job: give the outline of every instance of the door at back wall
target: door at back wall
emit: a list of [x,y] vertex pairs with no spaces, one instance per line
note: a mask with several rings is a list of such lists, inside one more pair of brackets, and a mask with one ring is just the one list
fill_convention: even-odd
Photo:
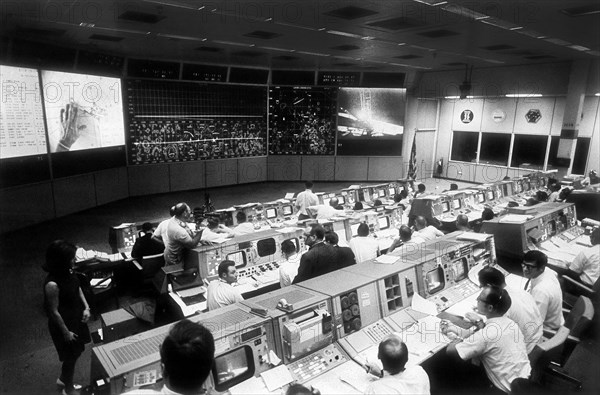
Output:
[[417,171],[417,179],[431,178],[435,170],[433,156],[435,133],[435,131],[416,131],[416,147]]

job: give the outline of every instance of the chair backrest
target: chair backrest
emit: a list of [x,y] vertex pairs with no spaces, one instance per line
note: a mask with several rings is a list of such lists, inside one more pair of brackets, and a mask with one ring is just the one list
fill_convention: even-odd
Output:
[[149,256],[145,256],[142,258],[143,276],[145,278],[152,277],[165,265],[164,254],[162,253]]
[[580,296],[568,315],[565,320],[565,326],[570,329],[570,336],[580,337],[590,326],[594,315],[594,308],[590,299],[584,296]]
[[566,326],[561,326],[557,331],[552,338],[546,340],[536,345],[530,354],[528,355],[532,369],[531,378],[532,381],[539,383],[546,367],[554,359],[561,354],[565,342],[570,334],[570,330]]

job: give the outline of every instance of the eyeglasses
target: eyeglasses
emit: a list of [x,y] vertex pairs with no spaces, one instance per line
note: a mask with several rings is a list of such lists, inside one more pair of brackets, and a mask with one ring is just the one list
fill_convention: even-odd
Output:
[[530,269],[533,269],[537,268],[537,265],[533,264],[525,263],[527,262],[522,262],[521,265],[522,267],[526,267]]

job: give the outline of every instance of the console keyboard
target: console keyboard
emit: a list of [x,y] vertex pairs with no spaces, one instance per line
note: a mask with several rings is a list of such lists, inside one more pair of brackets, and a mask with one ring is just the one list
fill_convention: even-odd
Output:
[[296,381],[303,383],[307,382],[325,372],[344,363],[348,360],[344,354],[338,349],[336,345],[332,344],[324,348],[288,365],[288,369]]
[[257,275],[259,276],[267,272],[279,269],[280,264],[277,262],[267,263],[243,268],[238,271],[238,277],[241,278],[245,277],[249,277]]
[[379,321],[375,323],[365,328],[364,327],[364,332],[370,339],[374,344],[378,344],[387,336],[393,332],[387,325]]

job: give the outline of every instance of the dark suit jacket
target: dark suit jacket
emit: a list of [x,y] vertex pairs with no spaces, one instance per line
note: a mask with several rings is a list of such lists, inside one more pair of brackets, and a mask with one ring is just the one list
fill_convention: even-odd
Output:
[[347,247],[343,247],[335,246],[334,248],[336,251],[337,256],[336,258],[337,268],[341,268],[356,264],[355,256],[351,248]]
[[306,280],[328,273],[337,269],[337,255],[335,247],[322,242],[311,247],[306,253],[302,255],[299,267],[298,272],[293,282],[294,284]]

